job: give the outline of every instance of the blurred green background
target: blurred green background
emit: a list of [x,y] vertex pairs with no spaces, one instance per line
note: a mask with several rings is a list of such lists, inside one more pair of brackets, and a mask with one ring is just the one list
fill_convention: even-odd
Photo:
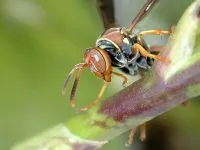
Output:
[[[40,0],[0,0],[0,58],[0,84],[0,150],[4,150],[8,149],[14,144],[47,129],[67,120],[71,116],[77,112],[69,106],[69,92],[63,98],[61,91],[65,77],[71,69],[73,65],[82,61],[85,48],[94,46],[95,41],[99,35],[104,30],[100,18],[96,9],[94,0],[60,0],[54,1]],[[126,148],[125,145],[127,139],[128,132],[110,142],[102,149],[107,150],[112,149],[119,150],[128,149],[143,150],[147,149],[160,150],[200,150],[200,125],[199,108],[200,104],[197,100],[193,102],[186,108],[179,107],[174,110],[169,112],[150,122],[147,131],[148,138],[146,142],[142,143],[136,139],[132,147]],[[167,0],[169,1],[161,0],[154,10],[139,26],[140,30],[160,28],[168,29],[171,25],[175,25],[186,7],[188,7],[192,0]],[[95,98],[101,86],[102,81],[99,80],[87,70],[81,78],[78,91],[77,100],[77,107],[82,106]],[[116,16],[119,25],[126,26],[144,3],[144,0],[115,0]],[[104,97],[111,95],[121,88],[120,84],[114,78],[114,80]],[[148,43],[165,43],[166,38],[147,37]]]

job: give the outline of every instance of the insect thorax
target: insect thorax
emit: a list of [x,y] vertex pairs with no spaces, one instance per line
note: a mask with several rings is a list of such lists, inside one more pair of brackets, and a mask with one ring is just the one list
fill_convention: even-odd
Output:
[[[133,75],[137,74],[139,70],[140,69],[147,70],[151,68],[151,60],[148,58],[144,57],[137,51],[134,53],[133,54],[132,48],[134,44],[134,43],[138,43],[138,40],[137,35],[134,34],[129,36],[126,36],[121,33],[120,28],[111,28],[109,33],[109,31],[104,32],[99,39],[97,39],[96,43],[96,47],[98,47],[107,51],[112,61],[112,66],[119,68],[119,69],[128,74]],[[148,48],[144,42],[144,48],[148,50]]]

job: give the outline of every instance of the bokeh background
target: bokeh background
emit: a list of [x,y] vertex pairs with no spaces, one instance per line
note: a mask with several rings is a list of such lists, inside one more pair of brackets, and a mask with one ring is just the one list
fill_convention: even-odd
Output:
[[[69,107],[69,92],[66,96],[62,96],[61,91],[64,79],[73,66],[73,65],[82,61],[85,48],[93,46],[97,37],[104,31],[94,0],[59,0],[55,1],[39,0],[1,0],[0,3],[0,150],[5,150],[10,148],[13,144],[33,136],[42,131],[65,121],[77,111]],[[143,150],[200,150],[200,104],[198,100],[194,100],[185,108],[180,106],[169,112],[149,122],[147,133],[148,137],[146,141],[142,143],[136,138],[132,147],[126,148],[125,144],[127,140],[128,132],[112,140],[104,146],[103,150],[122,150],[126,149]],[[171,25],[175,25],[183,12],[193,0],[160,0],[159,4],[155,7],[149,16],[139,24],[139,30],[152,29],[158,28],[163,29],[168,29]],[[78,90],[77,101],[77,107],[82,106],[95,98],[101,86],[102,81],[98,79],[87,70],[82,75]],[[128,25],[130,21],[139,10],[144,3],[144,0],[115,0],[115,6],[116,18],[119,25],[124,26]],[[115,78],[104,97],[108,97],[121,88],[120,84]],[[150,43],[158,43],[163,44],[167,41],[165,37],[148,37],[145,39]]]

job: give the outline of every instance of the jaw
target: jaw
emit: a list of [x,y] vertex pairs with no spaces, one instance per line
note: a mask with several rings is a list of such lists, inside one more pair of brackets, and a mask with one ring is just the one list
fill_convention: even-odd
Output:
[[107,74],[102,73],[98,72],[94,72],[95,76],[99,77],[97,78],[101,78],[106,82],[111,82],[111,73]]
[[111,73],[109,74],[104,76],[104,80],[107,82],[111,82]]

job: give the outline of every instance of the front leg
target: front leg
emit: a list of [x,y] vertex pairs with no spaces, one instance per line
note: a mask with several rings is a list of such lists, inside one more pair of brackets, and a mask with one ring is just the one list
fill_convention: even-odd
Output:
[[101,99],[109,83],[109,82],[104,81],[104,84],[103,84],[97,97],[96,100],[95,100],[86,106],[81,108],[78,110],[79,112],[86,111],[95,106]]
[[119,77],[123,78],[122,86],[123,85],[124,87],[127,82],[128,84],[128,78],[122,74],[117,72],[112,71],[113,74]]

